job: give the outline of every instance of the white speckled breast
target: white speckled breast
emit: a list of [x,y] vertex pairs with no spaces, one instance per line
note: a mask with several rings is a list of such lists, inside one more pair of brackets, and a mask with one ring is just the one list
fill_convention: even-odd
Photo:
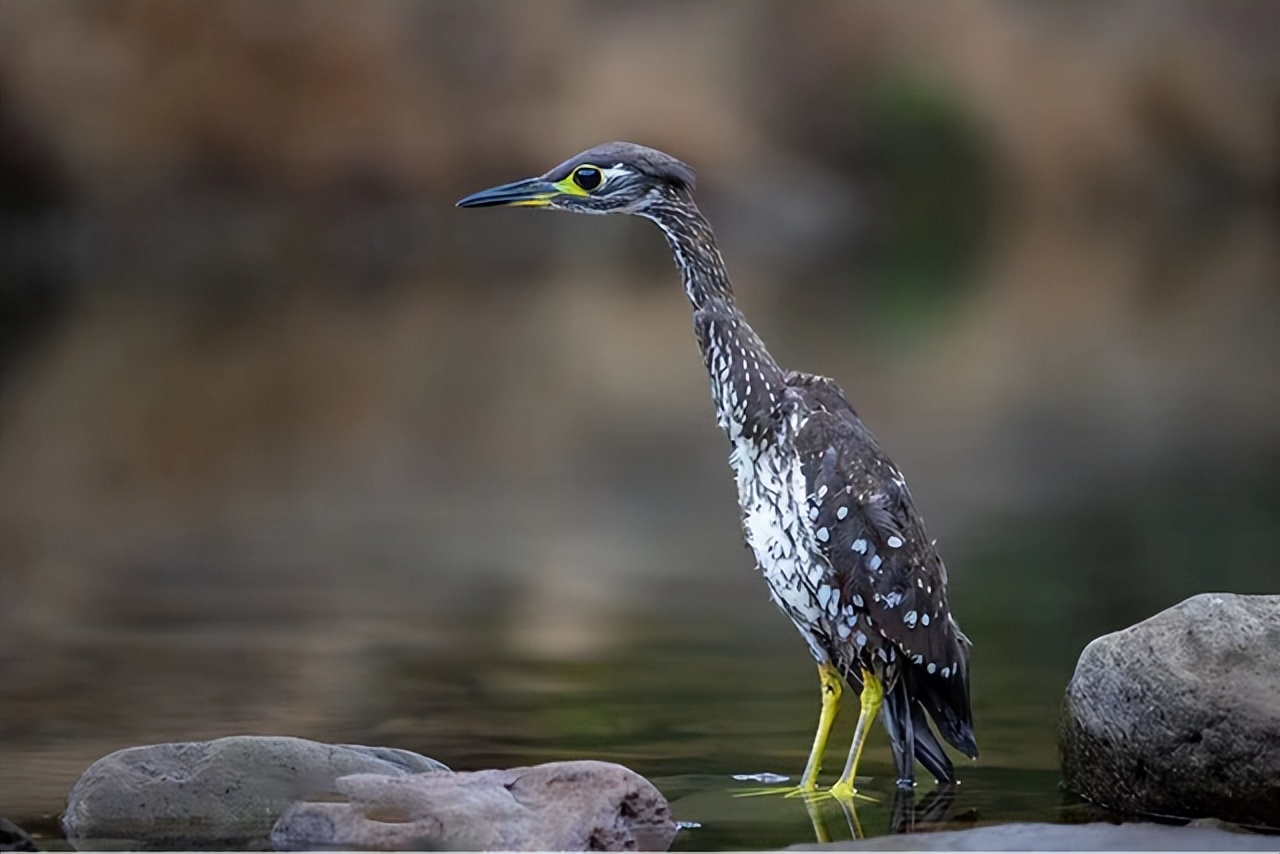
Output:
[[774,443],[760,446],[740,436],[735,441],[729,460],[735,472],[745,538],[753,552],[775,603],[790,617],[806,640],[815,659],[826,662],[829,658],[810,628],[821,624],[824,610],[818,599],[818,591],[823,588],[826,566],[814,544],[812,528],[808,521],[808,500],[805,479],[798,459],[782,436]]

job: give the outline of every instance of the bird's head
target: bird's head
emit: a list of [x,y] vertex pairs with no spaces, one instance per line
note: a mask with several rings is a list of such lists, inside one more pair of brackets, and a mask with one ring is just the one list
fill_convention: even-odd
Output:
[[687,197],[694,184],[694,172],[689,166],[665,153],[632,143],[613,142],[591,148],[573,157],[539,177],[529,178],[478,192],[457,202],[458,207],[507,206],[534,207],[592,214],[624,213],[644,215],[655,204]]

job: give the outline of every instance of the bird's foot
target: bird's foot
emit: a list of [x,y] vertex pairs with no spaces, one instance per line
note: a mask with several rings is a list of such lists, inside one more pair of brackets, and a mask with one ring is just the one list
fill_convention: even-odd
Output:
[[815,785],[775,786],[735,789],[731,791],[732,797],[747,797],[770,796],[788,798],[801,798],[808,802],[818,802],[834,800],[849,804],[855,801],[878,802],[876,798],[860,793],[850,782],[838,781],[826,790]]
[[859,792],[853,782],[842,778],[830,787],[824,795],[843,803],[852,804],[855,800],[859,800],[876,803],[877,799]]
[[823,794],[814,784],[803,784],[788,786],[771,786],[744,788],[731,790],[732,797],[747,797],[770,796],[789,798],[800,798],[811,799],[819,797]]

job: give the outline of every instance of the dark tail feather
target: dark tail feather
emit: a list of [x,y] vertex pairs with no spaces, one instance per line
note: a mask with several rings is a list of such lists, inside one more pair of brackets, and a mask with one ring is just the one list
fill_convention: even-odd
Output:
[[978,749],[971,721],[964,720],[952,714],[947,714],[945,710],[936,710],[930,709],[939,732],[947,742],[970,758],[978,758]]
[[955,644],[953,662],[954,671],[947,678],[938,673],[930,673],[922,667],[911,668],[903,675],[909,683],[910,695],[917,698],[932,719],[939,735],[958,750],[971,758],[977,758],[978,752],[973,726],[968,674],[970,642],[952,621],[951,625],[955,632]]
[[978,752],[971,716],[968,712],[967,685],[963,686],[963,697],[946,697],[940,692],[933,690],[934,686],[919,679],[916,686],[925,688],[916,694],[918,698],[917,709],[928,712],[943,739],[970,758],[977,758]]
[[927,722],[923,707],[917,702],[912,704],[912,717],[916,732],[915,753],[916,757],[934,776],[939,782],[950,783],[956,782],[953,765]]
[[892,690],[885,695],[882,710],[883,720],[889,735],[898,773],[898,786],[909,787],[914,782],[914,762],[918,760],[937,780],[944,782],[955,782],[954,767],[929,726],[922,705],[911,699],[907,691],[906,679],[899,679]]
[[888,734],[898,773],[897,783],[901,787],[909,787],[914,779],[915,734],[912,717],[909,710],[910,700],[906,693],[904,680],[898,679],[893,688],[884,695],[881,713],[883,722]]
[[977,758],[978,752],[973,727],[967,672],[961,671],[948,680],[917,672],[908,676],[906,680],[913,683],[912,694],[929,714],[943,739],[970,758]]

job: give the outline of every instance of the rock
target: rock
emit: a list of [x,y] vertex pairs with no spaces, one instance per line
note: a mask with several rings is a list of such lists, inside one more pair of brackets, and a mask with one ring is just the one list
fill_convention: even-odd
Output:
[[980,827],[963,830],[897,835],[819,845],[792,846],[792,850],[870,850],[965,851],[1276,851],[1276,838],[1203,827],[1183,827],[1145,823],[1114,824],[1100,822],[1080,825],[1062,825],[1042,823],[1020,823]]
[[664,797],[647,779],[620,765],[596,761],[570,761],[504,770],[399,776],[361,774],[339,779],[336,787],[346,802],[304,802],[291,807],[277,823],[270,840],[277,850],[331,849],[414,850],[667,850],[677,830]]
[[291,802],[333,791],[334,779],[355,773],[370,772],[388,776],[446,770],[442,764],[409,751],[387,748],[327,744],[291,737],[238,736],[203,742],[167,743],[125,749],[109,754],[91,765],[72,788],[63,818],[63,830],[76,848],[142,847],[147,848],[268,848],[271,827]]
[[1191,598],[1132,627],[1094,640],[1084,650],[1066,692],[1059,733],[1059,747],[1065,787],[1098,804],[1117,811],[1189,818],[1213,817],[1248,825],[1280,826],[1280,597],[1205,593]]
[[7,818],[0,817],[0,852],[34,852],[39,850],[29,834]]

